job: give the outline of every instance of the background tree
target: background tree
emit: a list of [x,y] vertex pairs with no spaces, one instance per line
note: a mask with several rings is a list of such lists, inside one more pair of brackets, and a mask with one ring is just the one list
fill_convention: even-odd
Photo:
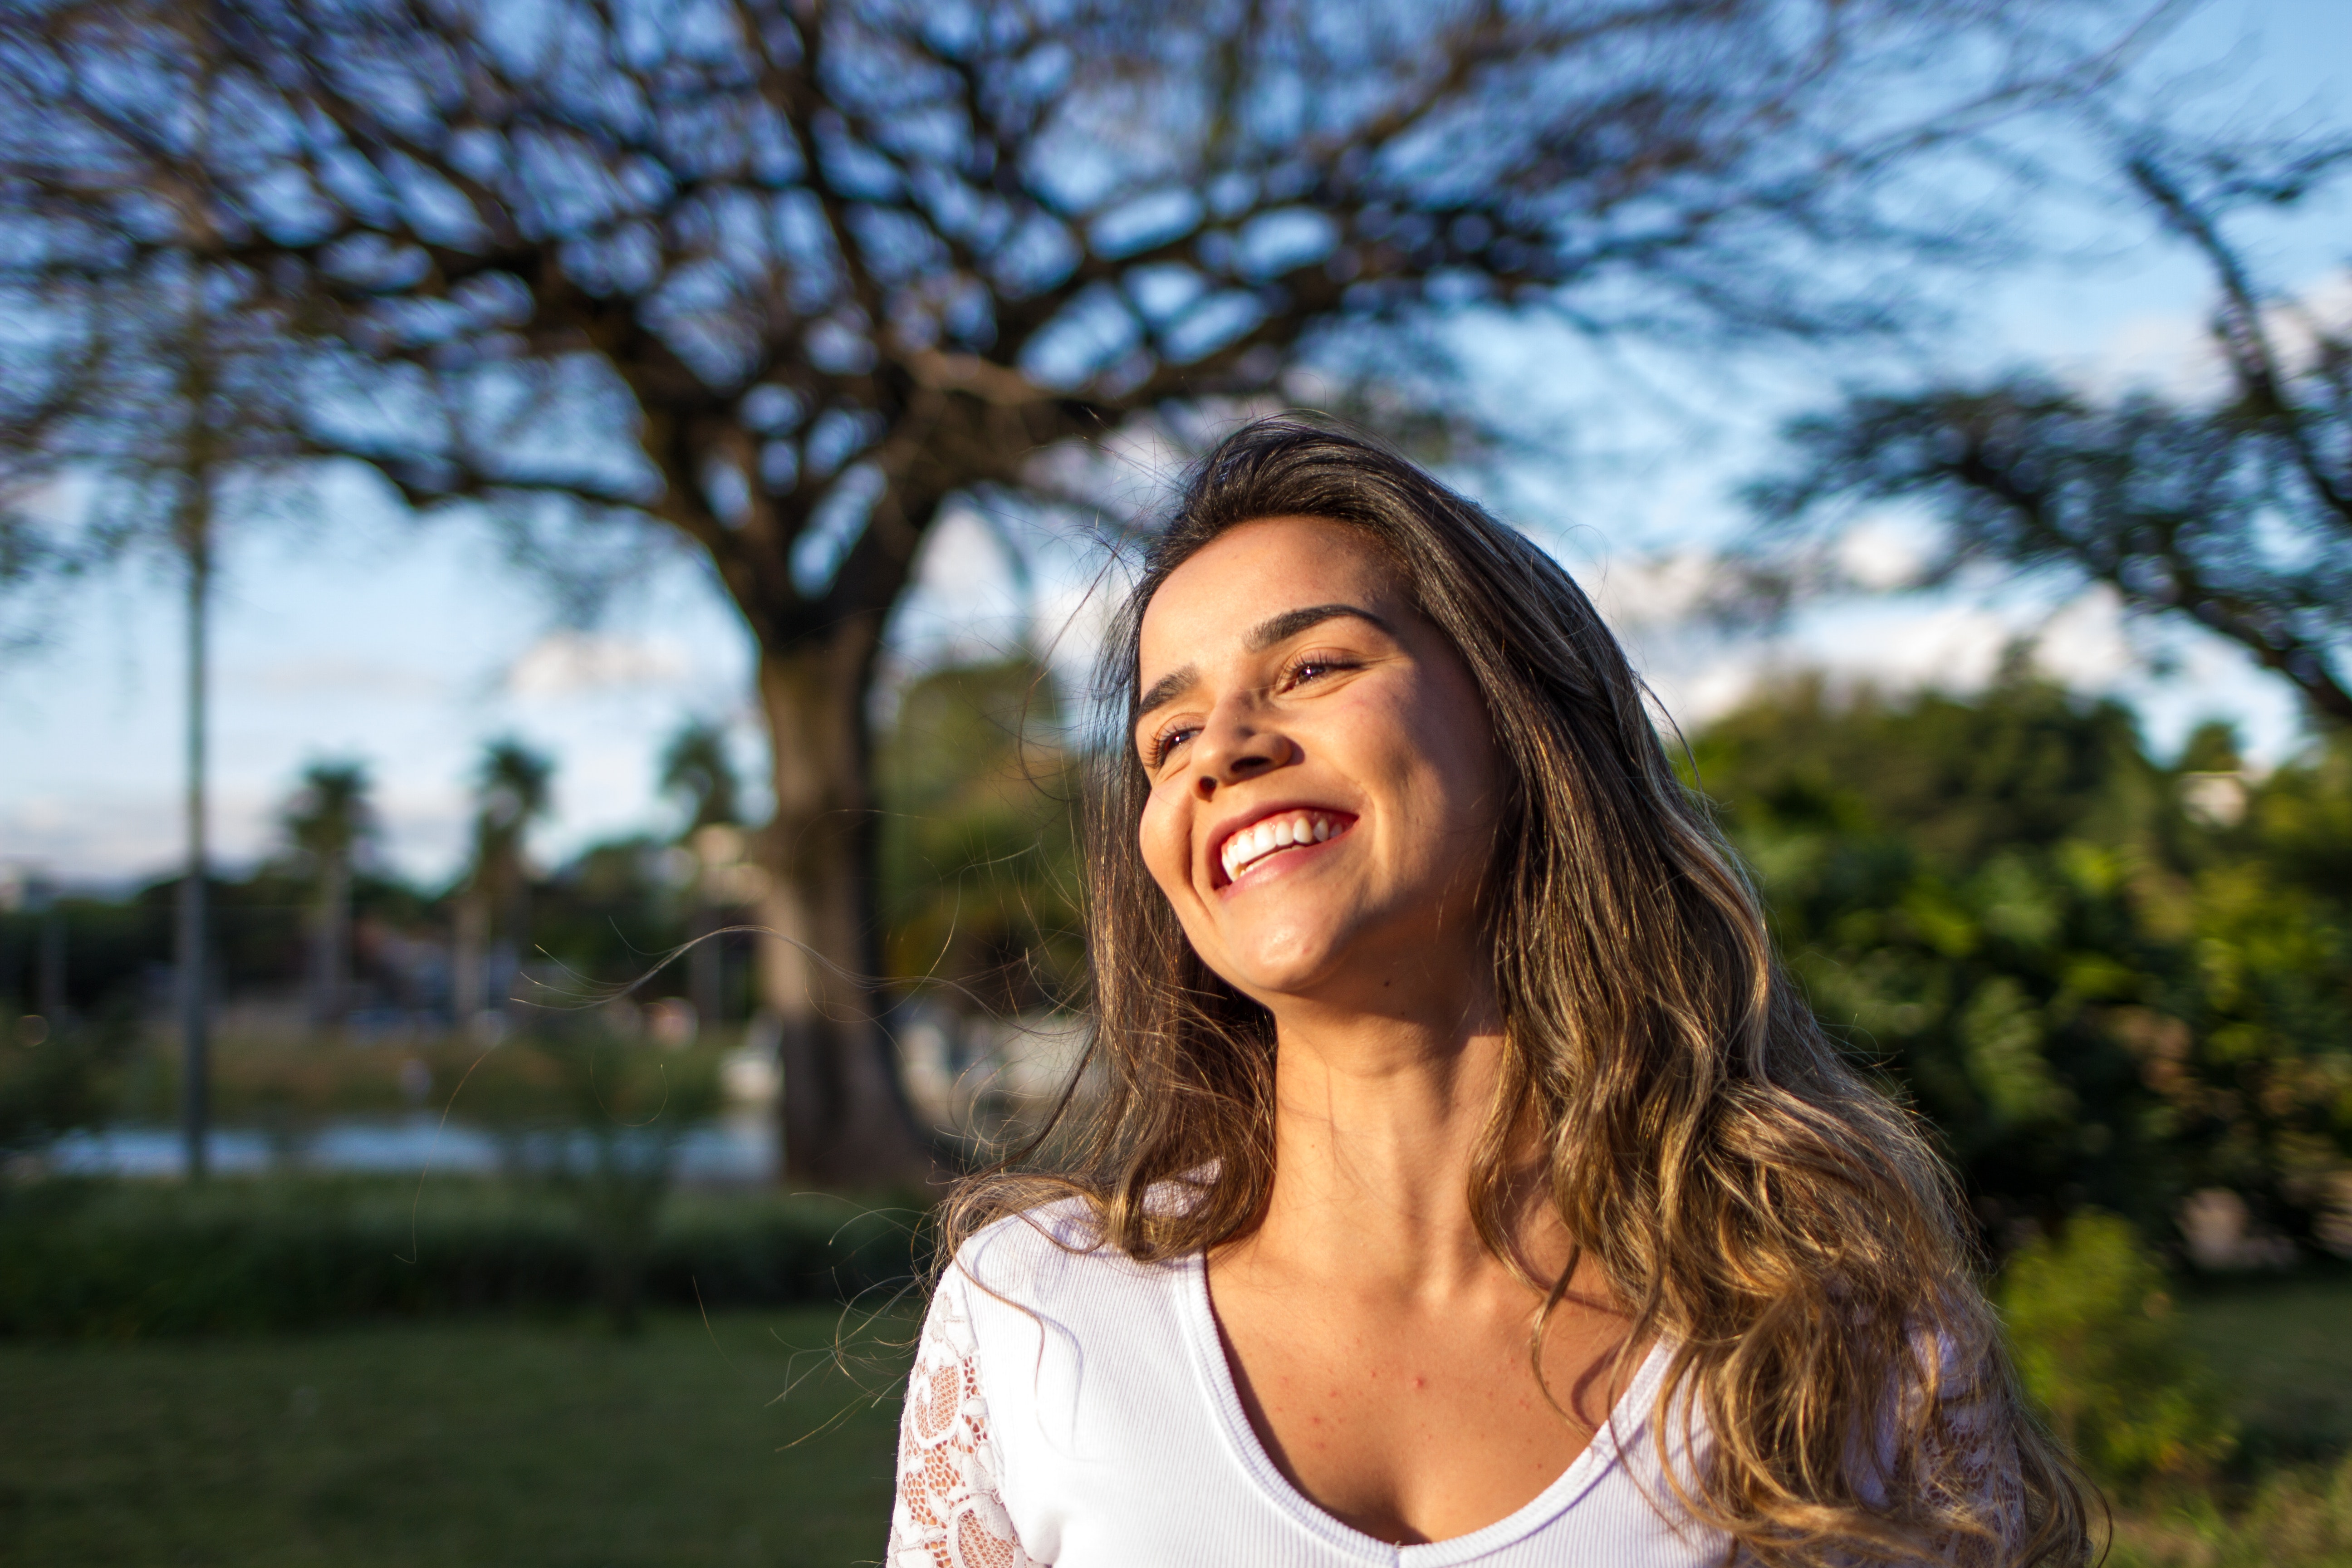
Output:
[[[67,276],[37,291],[38,352],[27,353],[22,333],[0,349],[0,587],[32,574],[76,575],[134,556],[167,561],[184,584],[184,868],[179,886],[175,952],[181,1041],[184,1161],[192,1177],[202,1177],[208,1164],[211,927],[207,801],[210,624],[222,519],[263,510],[285,487],[291,438],[283,354],[284,328],[230,272],[179,252],[144,258],[105,277]],[[65,485],[79,486],[89,498],[76,526],[58,527],[43,511]]]
[[[1755,488],[1753,498],[1783,542],[1817,536],[1864,504],[1916,502],[1942,525],[1942,545],[1919,579],[1937,584],[1973,563],[2103,584],[2133,613],[2190,618],[2236,643],[2297,688],[2314,713],[2336,725],[2352,721],[2352,319],[2332,321],[2264,287],[2224,226],[2247,209],[2295,209],[2352,162],[2352,142],[2263,154],[2213,153],[2195,158],[2150,145],[2126,160],[2129,181],[2167,228],[2189,241],[2211,269],[2220,293],[2210,323],[2221,384],[2202,402],[2144,390],[2105,400],[2029,369],[1983,385],[1854,394],[1841,407],[1791,424],[1789,473]],[[1803,575],[1780,566],[1781,587]]]
[[1062,1007],[1082,993],[1085,961],[1076,900],[1081,875],[1074,807],[1078,785],[1075,760],[1064,751],[1062,718],[1052,676],[1040,660],[1025,656],[934,670],[904,691],[877,757],[877,787],[882,808],[881,906],[889,940],[886,959],[889,977],[911,991],[929,992],[955,1010],[984,1009],[1003,1017]]
[[1767,690],[1694,736],[1695,773],[1761,883],[1777,934],[1820,1016],[1923,1113],[1952,1156],[1996,1249],[2089,1205],[2130,1217],[2158,1245],[2178,1245],[2175,1219],[2190,1191],[2221,1187],[2240,1195],[2258,1226],[2315,1248],[2352,1248],[2352,738],[2255,780],[2221,770],[2227,738],[2210,731],[2170,764],[2148,756],[2127,709],[2072,694],[2036,676],[2021,652],[1983,694],[1837,692],[1815,681]]
[[[256,277],[201,246],[150,244],[118,232],[108,241],[71,224],[27,232],[0,266],[0,294],[15,321],[0,337],[0,589],[35,579],[78,574],[135,554],[163,554],[185,582],[184,869],[178,896],[176,940],[186,1170],[200,1178],[207,1165],[211,933],[208,906],[207,784],[209,624],[222,518],[263,510],[286,489],[289,459],[302,448],[295,378],[285,347],[299,331]],[[205,165],[236,132],[204,18],[179,8],[159,8],[140,18],[142,47],[174,58],[189,90],[159,111],[164,134],[192,165]],[[0,209],[24,216],[17,153],[33,137],[66,153],[54,129],[11,118],[0,133]],[[88,498],[79,518],[62,528],[48,513],[64,487],[81,487]],[[0,13],[0,79],[10,79],[16,15]],[[0,634],[0,642],[26,640],[22,626]]]
[[698,718],[680,727],[662,753],[659,789],[664,795],[682,800],[688,809],[679,841],[696,857],[688,961],[689,994],[700,1020],[713,1026],[724,1020],[724,950],[718,936],[726,906],[741,901],[733,873],[741,853],[739,787],[723,726]]
[[307,766],[299,789],[285,809],[284,825],[289,839],[307,861],[313,886],[306,986],[309,1016],[314,1027],[340,1026],[351,1009],[352,879],[355,855],[374,829],[374,816],[368,799],[369,781],[364,763],[319,762]]
[[518,740],[505,737],[487,745],[477,773],[473,853],[469,869],[457,895],[452,1008],[460,1025],[491,1004],[487,986],[501,986],[500,1005],[529,950],[530,884],[526,842],[528,827],[547,814],[551,803],[552,762]]
[[182,255],[228,269],[284,308],[312,388],[311,449],[370,463],[413,503],[488,502],[515,524],[521,547],[569,573],[650,517],[704,553],[755,640],[776,810],[763,838],[763,992],[784,1023],[786,1151],[795,1175],[840,1180],[907,1176],[926,1167],[872,1025],[877,952],[866,697],[889,616],[937,518],[964,500],[1002,504],[1038,478],[1031,455],[1191,401],[1264,395],[1301,362],[1346,377],[1404,378],[1421,330],[1467,306],[1550,313],[1590,333],[1832,336],[1893,325],[1910,298],[1889,261],[1953,251],[1965,225],[1915,182],[1938,152],[1983,144],[2008,117],[2099,86],[2132,31],[2104,5],[2003,0],[1477,0],[1374,9],[1342,0],[920,4],[875,0],[494,6],[478,0],[214,0],[198,13],[146,0],[10,6],[0,31],[0,210],[27,239],[0,259],[24,290]]
[[666,746],[661,756],[658,785],[661,795],[684,802],[688,814],[680,839],[689,839],[698,829],[715,825],[740,825],[740,787],[723,725],[696,718],[682,725]]

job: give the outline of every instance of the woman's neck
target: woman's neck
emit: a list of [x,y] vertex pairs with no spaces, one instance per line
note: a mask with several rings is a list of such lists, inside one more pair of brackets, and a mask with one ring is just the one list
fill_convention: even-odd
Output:
[[[1300,1008],[1277,1008],[1274,1184],[1265,1218],[1246,1245],[1307,1273],[1362,1280],[1376,1275],[1383,1288],[1415,1296],[1443,1297],[1490,1279],[1496,1263],[1474,1226],[1467,1199],[1471,1173],[1492,1111],[1505,1051],[1499,1018],[1488,997],[1452,1000],[1421,1016],[1328,1016]],[[1544,1244],[1550,1226],[1538,1223],[1522,1241],[1536,1267],[1564,1261],[1565,1248]]]

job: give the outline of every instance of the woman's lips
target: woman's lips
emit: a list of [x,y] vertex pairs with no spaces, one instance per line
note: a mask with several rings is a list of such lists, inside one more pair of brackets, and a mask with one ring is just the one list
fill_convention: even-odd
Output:
[[1286,850],[1324,843],[1346,831],[1354,820],[1345,815],[1309,807],[1275,812],[1231,834],[1218,848],[1219,862],[1228,883],[1237,879],[1252,868]]

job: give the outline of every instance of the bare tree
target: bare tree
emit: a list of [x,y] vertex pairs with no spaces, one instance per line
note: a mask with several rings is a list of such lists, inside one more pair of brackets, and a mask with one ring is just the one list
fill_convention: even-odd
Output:
[[[960,499],[1016,496],[1037,451],[1192,399],[1263,394],[1301,361],[1375,375],[1393,366],[1399,332],[1466,308],[1549,312],[1590,332],[1832,335],[1890,326],[1906,303],[1888,260],[1952,250],[1967,226],[1910,177],[1924,160],[1989,138],[2003,120],[2096,85],[2132,30],[2108,5],[2029,0],[1219,0],[1181,7],[1122,0],[668,0],[494,6],[482,0],[53,1],[0,12],[0,210],[37,238],[5,263],[28,289],[169,251],[236,270],[288,309],[318,384],[312,449],[370,463],[417,507],[467,500],[497,508],[540,558],[567,565],[651,518],[703,552],[755,640],[776,807],[764,837],[763,994],[783,1020],[787,1167],[804,1179],[893,1180],[928,1169],[873,1025],[874,924],[866,693],[887,623],[933,521]],[[200,76],[163,18],[196,17],[219,72]],[[183,129],[201,94],[236,131],[198,147]]]
[[1989,384],[1851,395],[1840,407],[1793,422],[1788,473],[1754,488],[1753,499],[1772,529],[1759,576],[1776,591],[1828,585],[1804,565],[1858,505],[1916,502],[1943,525],[1942,545],[1918,578],[1930,585],[1975,563],[2105,584],[2134,613],[2192,619],[2234,642],[2295,687],[2315,716],[2352,725],[2352,320],[2332,321],[2264,288],[2225,226],[2248,208],[2294,208],[2352,161],[2352,142],[2191,156],[2150,145],[2135,149],[2124,163],[2128,181],[2164,226],[2190,244],[2210,268],[2219,296],[2210,322],[2221,384],[2203,401],[2144,390],[2105,401],[2031,369]]

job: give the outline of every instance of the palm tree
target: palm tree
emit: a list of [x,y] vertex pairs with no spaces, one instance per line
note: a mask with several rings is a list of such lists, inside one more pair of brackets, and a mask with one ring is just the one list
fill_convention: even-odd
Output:
[[308,972],[308,1011],[314,1029],[339,1026],[348,1013],[352,944],[352,879],[355,853],[373,834],[375,826],[368,795],[370,781],[365,765],[355,762],[319,763],[305,769],[302,784],[285,810],[284,824],[290,839],[308,859],[314,880]]
[[528,942],[530,887],[524,839],[530,824],[545,816],[551,803],[552,762],[510,736],[491,742],[486,748],[476,775],[477,804],[472,865],[458,894],[456,954],[453,968],[453,1014],[461,1025],[486,1009],[485,982],[494,971],[509,984]]
[[[715,873],[726,869],[718,852],[739,822],[738,786],[723,729],[716,721],[690,718],[673,737],[661,758],[660,790],[664,795],[683,797],[690,808],[680,838],[696,854],[697,870],[689,930],[688,982],[691,1001],[698,1017],[714,1025],[722,1020],[724,1005],[723,952],[713,933],[719,928],[721,905],[733,901]],[[739,834],[725,862],[741,858]]]
[[738,798],[739,787],[732,763],[727,753],[725,731],[716,721],[697,718],[688,720],[672,738],[663,754],[659,786],[662,795],[685,797],[690,808],[685,832],[688,837],[705,826],[739,824]]

